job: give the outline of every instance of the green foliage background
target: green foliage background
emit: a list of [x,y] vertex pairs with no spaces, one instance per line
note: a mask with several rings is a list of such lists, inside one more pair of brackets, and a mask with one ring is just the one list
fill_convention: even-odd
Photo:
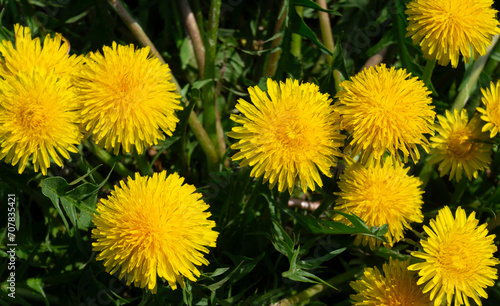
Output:
[[[182,1],[138,0],[124,3],[165,59],[182,88],[183,103],[190,102],[178,115],[181,120],[173,136],[148,151],[144,156],[124,155],[105,157],[97,151],[90,141],[82,143],[79,154],[72,154],[63,169],[53,165],[47,178],[29,168],[20,176],[16,167],[0,162],[0,217],[2,244],[0,254],[4,261],[0,267],[0,305],[14,303],[7,296],[7,276],[6,229],[2,226],[7,219],[6,200],[9,193],[17,196],[16,303],[23,305],[183,305],[267,305],[281,301],[312,305],[350,305],[349,295],[354,293],[348,283],[361,275],[364,267],[380,266],[391,256],[405,260],[419,241],[422,223],[417,225],[391,250],[381,247],[374,252],[353,245],[352,233],[362,233],[382,239],[387,227],[369,228],[358,218],[350,216],[353,227],[330,221],[337,188],[336,181],[342,167],[335,169],[335,179],[324,178],[323,190],[303,195],[297,190],[290,198],[312,201],[321,200],[321,206],[315,212],[288,206],[289,194],[281,194],[249,176],[250,170],[229,162],[231,139],[225,138],[226,152],[218,162],[210,161],[187,123],[189,112],[193,108],[212,138],[215,111],[206,103],[207,99],[217,102],[221,126],[226,133],[233,125],[229,118],[239,97],[248,100],[247,87],[258,85],[264,89],[267,76],[280,81],[288,77],[317,84],[334,98],[336,92],[335,69],[343,80],[357,73],[371,57],[387,47],[383,62],[390,66],[405,68],[414,75],[423,77],[426,64],[419,49],[406,37],[405,1],[333,0],[328,2],[335,48],[330,66],[327,60],[329,49],[322,44],[317,6],[310,0],[225,0],[221,2],[215,53],[211,54],[208,46],[210,5],[219,1],[190,0],[207,52],[208,75],[201,77],[180,7]],[[177,172],[197,187],[209,204],[220,235],[216,246],[207,256],[210,262],[196,283],[187,281],[186,288],[173,291],[167,286],[161,285],[156,295],[128,286],[105,271],[101,262],[96,262],[91,247],[92,214],[99,198],[106,197],[117,183],[131,172],[148,173],[149,169],[160,171]],[[0,0],[0,39],[13,40],[13,24],[18,23],[30,27],[34,36],[44,37],[48,33],[61,33],[71,44],[71,53],[84,54],[114,42],[139,45],[138,41],[109,4],[103,0],[57,0],[47,1],[25,0]],[[419,176],[426,182],[423,208],[426,225],[444,205],[462,206],[469,212],[475,210],[481,223],[491,221],[500,209],[500,157],[496,145],[491,169],[472,182],[450,182],[447,177],[440,178],[436,169],[425,164],[425,156],[417,165],[410,165],[410,174]],[[467,90],[467,109],[471,115],[480,101],[480,90],[499,77],[500,44],[496,44],[483,69],[478,72],[474,62],[456,68],[436,66],[428,84],[434,87],[433,102],[439,115],[450,109],[463,90]],[[490,296],[485,305],[499,305],[500,287],[498,283],[488,291]],[[266,76],[272,52],[280,52],[276,72]],[[481,73],[472,88],[466,86],[475,72]],[[499,236],[498,224],[490,224],[491,232]],[[283,27],[276,27],[280,15],[284,17]],[[273,41],[280,38],[280,43],[273,47]]]

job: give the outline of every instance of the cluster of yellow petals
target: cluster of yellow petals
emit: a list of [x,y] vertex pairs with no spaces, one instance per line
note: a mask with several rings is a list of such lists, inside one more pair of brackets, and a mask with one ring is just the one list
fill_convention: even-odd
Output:
[[132,283],[141,288],[146,288],[156,293],[158,276],[168,282],[172,289],[177,289],[177,283],[184,287],[183,276],[194,282],[201,272],[194,265],[205,265],[209,263],[202,253],[208,253],[207,247],[215,247],[218,233],[212,230],[216,222],[207,219],[212,215],[205,211],[210,207],[203,201],[193,185],[183,184],[184,179],[175,173],[168,176],[164,171],[149,177],[143,177],[136,173],[135,178],[120,182],[120,186],[115,188],[107,199],[103,199],[98,203],[93,222],[96,226],[92,231],[94,251],[98,251],[97,260],[103,260],[106,271],[112,274],[119,271],[119,277],[125,279],[128,286]]
[[439,169],[441,177],[449,173],[450,180],[456,177],[456,181],[460,181],[464,171],[469,180],[478,176],[478,171],[487,169],[491,160],[491,152],[493,145],[487,142],[489,138],[487,133],[481,131],[483,123],[478,116],[474,116],[469,122],[466,110],[459,111],[455,109],[452,113],[447,110],[445,116],[438,115],[439,122],[436,126],[437,135],[431,138],[431,147],[432,147],[430,163],[439,163]]
[[[421,209],[423,203],[422,196],[423,192],[419,187],[422,183],[418,178],[407,175],[408,169],[398,163],[394,164],[388,161],[381,165],[377,163],[366,166],[356,162],[351,162],[340,177],[339,186],[341,191],[337,193],[338,197],[336,203],[335,210],[350,214],[354,214],[362,219],[369,227],[387,224],[389,229],[385,237],[388,242],[384,245],[391,247],[403,238],[405,230],[411,228],[410,223],[416,222],[420,224],[423,220]],[[382,241],[362,234],[357,234],[355,244],[369,245],[370,249],[374,250]],[[334,220],[345,222],[350,222],[343,216],[336,214]]]
[[350,283],[351,287],[358,293],[350,296],[355,306],[374,306],[378,305],[391,306],[430,306],[429,294],[424,294],[421,287],[417,285],[417,278],[416,273],[408,270],[409,261],[404,261],[396,260],[391,257],[388,263],[384,263],[382,267],[383,274],[377,267],[371,268],[365,268],[364,272],[360,279]]
[[0,45],[0,74],[1,78],[0,85],[0,158],[13,165],[19,164],[18,169],[19,173],[23,172],[30,158],[35,172],[41,171],[45,176],[51,163],[51,159],[59,166],[63,165],[61,156],[66,159],[70,158],[69,152],[78,153],[77,146],[83,137],[79,128],[79,117],[77,113],[76,93],[72,85],[72,79],[79,70],[81,58],[74,55],[69,56],[69,45],[60,33],[53,38],[47,35],[42,45],[39,38],[32,39],[30,29],[18,25],[14,25],[15,43],[4,40]]
[[470,58],[477,59],[478,55],[486,55],[487,48],[492,42],[492,36],[500,33],[498,26],[500,24],[496,18],[497,11],[490,7],[494,4],[492,0],[442,0],[438,1],[432,0],[413,0],[408,4],[406,12],[408,16],[408,31],[406,35],[412,37],[413,44],[421,46],[424,57],[430,60],[437,60],[440,65],[446,66],[451,62],[452,67],[457,67],[460,53],[462,54],[467,64]]
[[409,155],[416,162],[421,158],[417,145],[419,145],[428,153],[428,141],[424,134],[432,134],[434,130],[433,123],[435,115],[429,94],[423,82],[417,78],[412,76],[403,69],[387,68],[384,64],[364,70],[352,77],[350,81],[344,81],[340,85],[343,89],[337,94],[338,100],[335,106],[341,117],[341,128],[351,133],[351,141],[345,151],[353,150],[351,154],[355,156],[361,153],[361,159],[363,164],[371,158],[380,159],[388,151],[394,160],[400,161],[400,153],[402,153],[406,162]]
[[130,153],[135,148],[140,155],[145,147],[157,144],[159,140],[165,139],[164,133],[171,136],[179,120],[174,112],[183,108],[180,104],[180,96],[175,91],[176,87],[171,78],[169,66],[160,62],[157,58],[152,58],[148,47],[136,50],[133,45],[126,46],[118,45],[114,41],[111,47],[103,46],[103,53],[93,52],[87,55],[85,64],[75,83],[78,90],[82,122],[86,130],[93,135],[93,139],[99,146],[118,154],[121,148],[124,153]]
[[468,217],[462,208],[458,207],[454,217],[449,207],[445,206],[438,214],[436,218],[430,221],[430,227],[424,226],[425,233],[429,236],[426,241],[421,241],[423,250],[412,252],[412,256],[423,259],[423,262],[414,264],[407,268],[412,271],[417,271],[420,277],[418,281],[419,285],[426,283],[423,292],[430,292],[430,299],[434,301],[435,306],[441,305],[445,298],[448,306],[453,301],[456,306],[465,304],[470,305],[468,298],[472,298],[478,305],[482,305],[480,297],[488,298],[484,288],[493,285],[498,276],[494,266],[500,263],[493,255],[498,250],[493,240],[496,235],[488,235],[487,224],[478,225],[478,221],[473,211]]
[[249,87],[250,97],[252,104],[240,98],[236,107],[242,115],[232,115],[231,119],[239,124],[227,135],[239,141],[230,147],[241,151],[232,156],[232,160],[241,160],[240,166],[249,165],[253,167],[251,176],[256,177],[264,176],[264,181],[269,181],[272,189],[278,183],[278,190],[283,192],[286,188],[292,194],[297,178],[304,192],[309,188],[314,191],[316,185],[322,186],[320,172],[328,177],[332,176],[330,168],[336,166],[337,157],[341,156],[340,148],[343,144],[344,136],[339,133],[339,118],[331,104],[331,100],[327,94],[320,93],[318,86],[310,83],[299,84],[297,80],[293,81],[288,78],[285,83],[280,83],[267,79],[267,93],[256,87]]

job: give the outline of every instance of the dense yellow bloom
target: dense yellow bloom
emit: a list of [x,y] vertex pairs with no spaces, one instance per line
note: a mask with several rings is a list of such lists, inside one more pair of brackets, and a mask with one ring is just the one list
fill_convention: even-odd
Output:
[[485,143],[489,138],[487,133],[481,132],[482,122],[477,116],[473,117],[469,122],[467,113],[464,109],[460,112],[455,109],[453,114],[446,110],[446,117],[438,115],[439,125],[435,126],[439,135],[431,138],[431,147],[432,147],[430,163],[439,163],[440,176],[450,173],[450,180],[456,177],[456,181],[460,181],[464,170],[469,180],[478,176],[478,171],[486,169],[491,161],[491,151],[493,146],[489,143]]
[[498,28],[499,23],[496,17],[497,11],[491,8],[493,0],[442,0],[438,1],[432,0],[413,0],[408,4],[406,12],[409,21],[407,37],[411,36],[414,45],[420,44],[425,58],[432,60],[437,59],[439,64],[445,66],[451,61],[452,67],[457,67],[460,53],[467,64],[471,57],[475,59],[480,55],[486,54],[487,48],[492,42],[492,36],[500,32]]
[[495,137],[499,131],[500,127],[500,81],[498,81],[495,85],[492,81],[490,84],[490,89],[481,89],[483,96],[482,101],[486,108],[477,108],[478,112],[482,113],[481,119],[486,122],[482,129],[483,132],[490,131],[490,138]]
[[21,72],[30,72],[35,69],[40,73],[54,72],[57,76],[71,76],[78,72],[81,67],[82,57],[74,55],[69,55],[70,44],[58,32],[52,39],[49,34],[45,38],[42,45],[39,38],[32,39],[30,29],[17,24],[14,26],[15,38],[15,46],[9,41],[3,40],[0,46],[0,52],[2,56],[0,59],[0,75],[4,78],[12,77]]
[[47,175],[47,170],[50,166],[50,157],[57,165],[62,166],[62,161],[59,155],[67,159],[70,157],[68,152],[78,152],[77,146],[81,139],[78,124],[78,116],[75,110],[75,93],[70,89],[71,85],[68,78],[60,78],[56,73],[46,73],[37,69],[27,73],[22,71],[16,76],[0,81],[0,142],[0,159],[5,158],[5,162],[15,165],[19,162],[19,173],[23,172],[30,157],[34,157],[32,161],[36,173],[40,169],[43,174]]
[[449,207],[446,206],[438,212],[437,218],[430,221],[430,227],[424,226],[425,231],[429,237],[426,241],[421,241],[423,251],[412,252],[412,256],[420,258],[426,261],[407,267],[412,271],[418,271],[420,278],[417,284],[427,283],[422,292],[430,292],[430,299],[434,301],[435,306],[441,305],[446,296],[447,305],[451,305],[453,299],[455,306],[466,304],[470,305],[468,298],[472,298],[478,305],[482,305],[480,297],[488,298],[484,288],[494,285],[497,278],[497,270],[493,267],[500,263],[493,255],[497,250],[494,241],[495,235],[488,235],[487,224],[478,225],[478,221],[475,217],[475,211],[467,217],[465,211],[459,207],[454,218]]
[[145,147],[155,144],[164,139],[162,131],[169,135],[174,131],[178,120],[174,111],[182,109],[179,101],[180,97],[175,91],[175,85],[171,80],[170,70],[167,64],[162,65],[157,58],[150,57],[148,47],[136,50],[133,45],[126,46],[118,45],[114,41],[112,47],[104,46],[103,53],[90,53],[76,83],[79,90],[79,99],[81,103],[81,112],[83,123],[86,129],[93,134],[93,138],[96,143],[107,150],[114,149],[114,153],[118,154],[121,146],[124,153],[132,152],[135,145],[138,153],[142,153]]
[[339,100],[336,104],[337,110],[341,116],[341,128],[345,129],[351,133],[352,140],[346,150],[353,150],[352,154],[356,155],[362,152],[362,163],[366,162],[371,156],[376,159],[380,159],[386,151],[390,152],[394,160],[400,160],[399,151],[403,152],[404,160],[410,155],[414,161],[419,160],[420,156],[417,145],[421,145],[426,152],[428,152],[428,142],[423,133],[433,133],[433,123],[435,115],[429,94],[422,81],[415,77],[413,77],[403,69],[387,68],[384,64],[364,70],[352,77],[350,81],[344,81],[340,85],[344,89],[337,94]]
[[390,259],[389,264],[384,263],[382,268],[384,273],[382,274],[376,267],[372,268],[365,268],[364,273],[361,279],[350,283],[351,287],[358,293],[350,296],[354,301],[353,305],[360,306],[420,306],[433,305],[429,300],[429,294],[422,293],[421,287],[417,285],[417,277],[414,272],[410,272],[407,268],[410,261],[402,261]]
[[[415,177],[406,175],[408,170],[398,163],[393,165],[389,161],[382,165],[375,163],[368,166],[364,166],[358,163],[350,163],[340,177],[339,187],[341,191],[339,192],[335,209],[350,214],[354,214],[361,218],[370,227],[388,224],[389,230],[386,236],[388,242],[386,245],[391,247],[397,242],[403,238],[405,229],[411,228],[410,223],[424,221],[421,211],[423,191],[420,190],[421,181]],[[372,237],[359,234],[355,240],[355,244],[369,245],[372,250],[382,242]],[[346,218],[340,215],[335,215],[334,220],[345,222],[349,222]]]
[[177,283],[184,287],[183,276],[194,282],[201,275],[195,265],[210,264],[203,254],[209,252],[206,246],[215,247],[218,233],[212,230],[216,222],[207,219],[212,215],[205,211],[210,207],[201,199],[201,195],[195,192],[195,186],[183,183],[184,179],[176,173],[167,176],[165,171],[149,177],[141,177],[137,172],[134,180],[122,181],[107,199],[103,199],[98,203],[93,222],[97,226],[92,230],[93,244],[93,250],[98,251],[97,260],[103,260],[106,271],[112,274],[120,270],[119,278],[125,278],[128,286],[133,282],[135,286],[148,289],[155,293],[157,289],[157,276],[167,281],[173,290],[177,288]]
[[248,88],[253,105],[240,98],[236,107],[242,115],[232,115],[231,119],[240,125],[229,131],[228,136],[240,140],[230,147],[241,151],[232,156],[232,160],[242,160],[240,166],[249,165],[253,167],[250,176],[255,177],[264,176],[264,182],[269,180],[271,189],[278,183],[278,188],[280,192],[287,188],[292,193],[297,177],[303,191],[306,192],[308,186],[314,192],[316,184],[321,187],[322,183],[319,172],[331,178],[330,168],[336,165],[337,156],[342,156],[339,149],[343,144],[343,137],[338,130],[339,119],[331,105],[331,100],[327,94],[320,93],[318,86],[310,83],[299,84],[297,80],[293,81],[289,79],[280,83],[267,79],[267,93],[256,87]]

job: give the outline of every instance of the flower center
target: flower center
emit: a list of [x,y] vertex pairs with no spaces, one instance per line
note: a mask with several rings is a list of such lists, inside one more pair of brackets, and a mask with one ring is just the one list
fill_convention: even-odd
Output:
[[41,128],[46,125],[48,118],[43,110],[35,110],[31,107],[27,106],[29,107],[22,109],[19,113],[19,119],[22,125],[26,130],[31,131],[41,131]]
[[470,243],[470,239],[463,234],[457,233],[452,233],[448,236],[447,240],[442,243],[440,247],[438,258],[438,263],[442,271],[442,276],[451,279],[459,277],[462,278],[466,278],[475,272],[479,262],[477,262],[478,255],[475,248],[471,247]]
[[115,88],[115,104],[121,111],[124,116],[128,116],[133,109],[137,106],[140,94],[141,87],[141,83],[139,80],[135,80],[131,72],[123,71],[120,76],[118,76],[115,84],[110,87]]
[[475,144],[470,138],[469,134],[467,130],[463,129],[464,130],[460,130],[454,131],[450,134],[448,144],[448,149],[452,156],[453,157],[460,160],[467,159],[474,155],[475,149]]
[[299,150],[305,147],[307,142],[306,129],[301,119],[297,116],[293,114],[287,114],[277,121],[279,122],[275,131],[275,136],[279,143],[287,149],[292,150]]

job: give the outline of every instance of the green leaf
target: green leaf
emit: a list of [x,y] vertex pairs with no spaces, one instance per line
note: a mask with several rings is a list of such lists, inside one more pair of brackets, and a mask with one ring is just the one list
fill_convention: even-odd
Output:
[[303,268],[306,269],[315,269],[319,267],[322,263],[331,259],[335,257],[339,254],[346,250],[345,246],[344,248],[340,248],[336,250],[334,250],[320,257],[306,260],[299,261],[298,265]]
[[274,230],[271,238],[270,239],[276,250],[289,258],[292,256],[295,243],[292,240],[283,228],[274,219],[273,221],[273,226]]
[[293,33],[296,33],[310,39],[314,43],[316,44],[321,51],[329,55],[332,55],[332,52],[325,47],[318,39],[315,33],[306,25],[301,16],[297,13],[293,5],[289,7],[290,28]]
[[192,84],[192,88],[197,89],[201,89],[205,86],[209,84],[215,80],[213,79],[207,79],[203,80],[197,81]]
[[41,278],[33,277],[35,278],[28,278],[26,282],[27,286],[37,293],[42,296],[45,303],[45,305],[49,305],[49,302],[45,293],[43,289],[43,283]]
[[50,199],[56,208],[64,223],[66,228],[69,230],[69,225],[63,212],[60,206],[60,195],[65,193],[68,187],[68,183],[63,178],[59,177],[52,177],[43,180],[41,184],[42,193]]
[[332,15],[343,16],[338,11],[331,9],[324,9],[314,2],[310,0],[292,0],[294,6],[300,6],[312,8],[316,10],[325,12],[330,13],[334,14]]
[[81,13],[66,20],[65,23],[68,24],[74,23],[78,21],[84,17],[88,15],[89,11],[87,10],[86,10]]
[[292,33],[296,33],[310,39],[320,50],[329,55],[332,55],[332,52],[325,47],[319,40],[315,33],[306,24],[300,15],[298,14],[293,5],[289,6],[289,14],[290,22],[289,26]]
[[385,226],[369,228],[360,218],[352,214],[348,214],[341,212],[333,211],[347,218],[351,222],[353,226],[347,225],[341,222],[317,219],[311,216],[304,216],[297,213],[290,209],[281,207],[281,209],[291,216],[312,233],[317,234],[361,234],[369,236],[382,241],[387,242],[382,233],[387,230]]

